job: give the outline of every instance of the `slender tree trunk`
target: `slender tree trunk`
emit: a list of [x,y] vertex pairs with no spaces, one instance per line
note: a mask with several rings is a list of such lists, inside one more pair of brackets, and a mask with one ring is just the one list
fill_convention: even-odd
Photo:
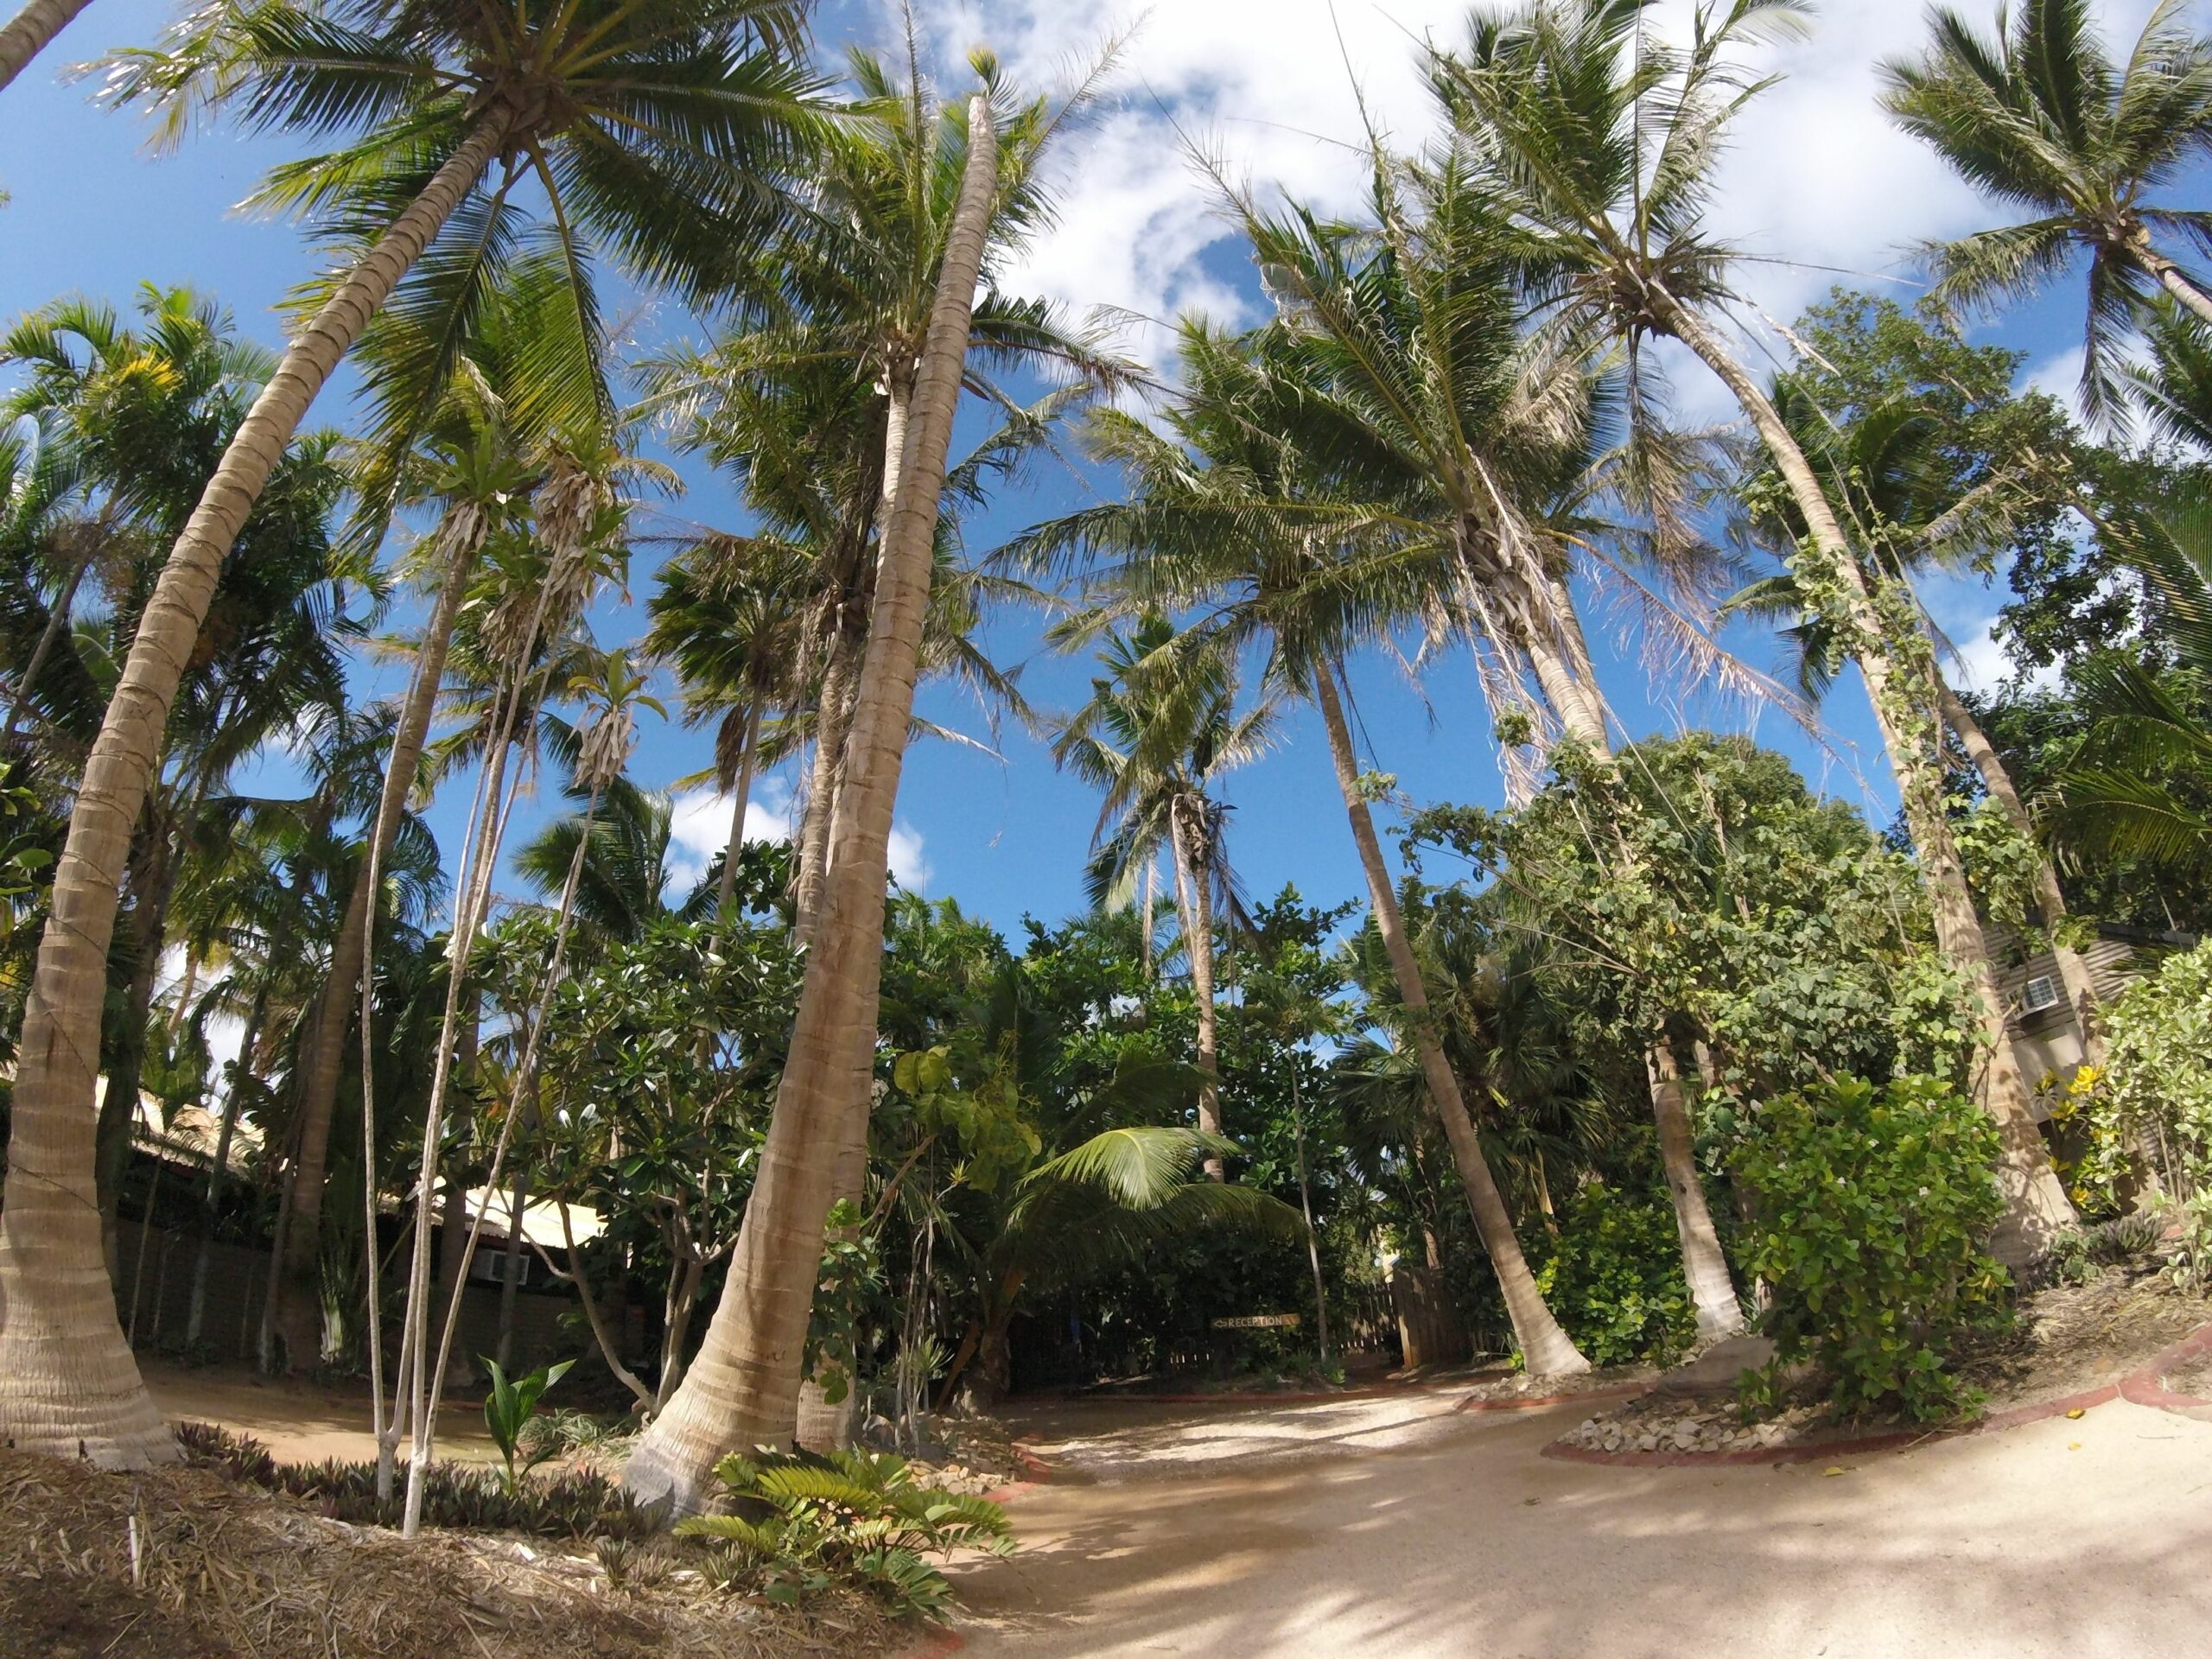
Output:
[[103,1249],[113,1285],[121,1285],[119,1199],[130,1165],[138,1115],[148,1032],[166,933],[166,914],[174,880],[175,856],[166,842],[166,830],[157,823],[151,830],[145,879],[128,924],[131,939],[131,964],[118,1031],[96,1126]]
[[75,595],[86,573],[106,543],[110,508],[104,508],[88,550],[77,563],[49,613],[30,658],[17,682],[4,728],[4,738],[11,742],[29,705],[29,698],[51,650],[68,625]]
[[229,1156],[241,1103],[242,1085],[251,1072],[266,1006],[266,984],[257,988],[249,1014],[230,1089],[226,1094],[209,1175],[192,1272],[185,1344],[188,1351],[196,1349],[203,1335],[207,1284],[213,1240],[219,1216],[223,1185],[227,1176]]
[[2050,951],[2082,1037],[2086,1063],[2101,1067],[2104,1063],[2104,1042],[2097,1014],[2099,1000],[2085,960],[2056,931],[2069,912],[2063,890],[2003,760],[1968,708],[1938,672],[1935,683],[1942,716],[1974,765],[1986,791],[2037,853],[2036,895],[2044,928],[2051,933]]
[[945,467],[997,172],[996,137],[986,99],[971,100],[969,158],[947,241],[914,395],[906,470],[884,543],[848,753],[838,831],[786,1065],[723,1295],[685,1383],[641,1439],[623,1478],[629,1491],[687,1513],[704,1501],[715,1462],[733,1448],[791,1442],[804,1346],[834,1189],[836,1154],[853,1109],[866,1109],[876,1033],[870,1016],[880,984],[889,836],[912,706]]
[[1741,1335],[1747,1326],[1697,1168],[1685,1090],[1673,1048],[1662,1033],[1647,1046],[1646,1059],[1663,1170],[1672,1198],[1686,1274],[1695,1311],[1698,1338],[1702,1345]]
[[1894,659],[1898,642],[1925,651],[1916,617],[1889,625],[1809,464],[1770,401],[1705,323],[1662,289],[1652,289],[1662,321],[1722,380],[1746,413],[1790,489],[1823,566],[1818,575],[1834,587],[1891,766],[1929,892],[1940,951],[1978,1003],[1984,1042],[1976,1094],[2000,1135],[1999,1176],[2007,1209],[1991,1244],[1999,1259],[2016,1268],[2036,1259],[2077,1222],[2031,1112],[2029,1092],[2013,1050],[1996,971],[1944,811],[1943,783],[1933,711],[1925,707],[1919,677]]
[[[162,1175],[167,1166],[166,1158],[157,1156],[149,1185],[133,1269],[130,1306],[126,1328],[126,1341],[135,1347],[137,1340],[138,1320],[143,1295],[143,1283],[150,1236],[155,1225]],[[159,1311],[157,1303],[155,1318],[158,1325]]]
[[274,1323],[283,1339],[286,1366],[311,1351],[320,1319],[311,1242],[319,1240],[330,1131],[355,999],[362,992],[374,917],[372,902],[417,774],[461,604],[477,563],[482,537],[463,535],[449,548],[446,565],[395,731],[363,864],[333,950],[330,970],[316,1004],[301,1106],[300,1178],[293,1185],[289,1256],[278,1281],[278,1307]]
[[[1198,1127],[1204,1134],[1221,1135],[1217,1036],[1211,883],[1191,844],[1204,830],[1185,824],[1180,804],[1172,810],[1170,831],[1179,907],[1191,967],[1197,1017],[1196,1065],[1201,1080],[1198,1104]],[[1217,1153],[1208,1152],[1204,1167],[1210,1180],[1225,1182],[1224,1162]]]
[[664,1320],[659,1382],[655,1394],[655,1407],[663,1407],[681,1386],[688,1335],[705,1263],[696,1253],[688,1255],[672,1274],[664,1306]]
[[656,1407],[656,1394],[624,1364],[618,1344],[608,1330],[588,1281],[588,1273],[576,1246],[565,1201],[556,1199],[569,1266],[567,1276],[577,1289],[580,1307],[610,1372],[631,1392],[640,1407]]
[[730,830],[717,890],[716,915],[719,925],[727,927],[734,924],[731,913],[734,898],[736,877],[745,843],[745,823],[755,766],[762,714],[762,705],[757,698],[747,710],[734,790]]
[[505,1243],[494,1357],[504,1371],[512,1368],[518,1279],[524,1256],[523,1218],[528,1201],[529,1177],[527,1165],[518,1164],[512,1184],[508,1238]]
[[1477,1231],[1491,1262],[1527,1370],[1538,1376],[1586,1372],[1589,1364],[1549,1311],[1525,1261],[1508,1211],[1480,1146],[1478,1135],[1432,1020],[1426,988],[1408,939],[1368,806],[1358,788],[1358,768],[1332,664],[1315,664],[1313,677],[1336,771],[1374,909],[1435,1111],[1452,1151]]
[[1292,1078],[1293,1115],[1295,1153],[1302,1213],[1306,1223],[1309,1259],[1315,1297],[1317,1339],[1320,1360],[1325,1365],[1330,1358],[1330,1339],[1324,1279],[1312,1211],[1298,1074],[1294,1068]]
[[7,86],[48,44],[83,10],[89,0],[31,0],[0,32],[0,89]]

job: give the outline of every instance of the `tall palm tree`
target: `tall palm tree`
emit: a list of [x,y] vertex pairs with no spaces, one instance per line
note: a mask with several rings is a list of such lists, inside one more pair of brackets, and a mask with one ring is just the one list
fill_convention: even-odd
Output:
[[175,1456],[174,1441],[152,1406],[92,1271],[99,1261],[91,1107],[102,984],[124,857],[151,777],[170,706],[227,553],[285,445],[348,347],[458,210],[479,205],[495,163],[510,157],[491,200],[500,203],[524,180],[545,192],[559,226],[606,239],[644,276],[711,289],[757,237],[772,172],[789,162],[810,79],[795,58],[803,10],[788,0],[686,0],[672,15],[595,0],[546,13],[513,4],[418,6],[361,0],[336,12],[281,4],[195,11],[157,49],[124,57],[109,85],[118,101],[153,101],[177,130],[202,111],[236,110],[251,129],[362,135],[342,153],[283,168],[268,199],[333,213],[366,247],[289,346],[179,536],[141,623],[78,792],[25,1024],[11,1127],[10,1176],[0,1230],[0,1428],[19,1445],[132,1465]]
[[1548,327],[1567,340],[1620,340],[1634,353],[1651,337],[1677,340],[1726,385],[1769,453],[1807,529],[1790,561],[1808,592],[1819,594],[1840,642],[1860,668],[1930,893],[1942,952],[1978,1002],[1986,1048],[1976,1093],[1999,1128],[2007,1211],[1995,1243],[2001,1256],[2024,1262],[2075,1220],[2031,1114],[2028,1089],[2012,1047],[1995,968],[1947,818],[1928,639],[1910,600],[1858,556],[1797,440],[1755,377],[1732,350],[1712,315],[1729,302],[1731,251],[1709,235],[1704,220],[1730,119],[1766,82],[1751,78],[1743,54],[1764,39],[1800,27],[1802,14],[1785,0],[1700,0],[1692,44],[1680,50],[1648,32],[1651,0],[1542,0],[1507,14],[1477,16],[1459,52],[1432,54],[1430,79],[1517,233]]
[[[1776,378],[1770,395],[1823,482],[1828,498],[1887,583],[1912,603],[1937,651],[1949,648],[1918,594],[1914,578],[1923,570],[1958,570],[2004,543],[2017,507],[2034,494],[2044,457],[2015,457],[2018,470],[1999,470],[1961,496],[1948,488],[1940,452],[1944,433],[1938,416],[1903,395],[1838,416],[1823,409],[1803,385],[1785,375]],[[2059,931],[2069,911],[2055,863],[2041,846],[2037,826],[1995,746],[1931,652],[1927,662],[1935,709],[1948,736],[1974,768],[1987,794],[2035,854],[2035,904],[2069,1003],[2083,1023],[2087,1060],[2102,1065],[2102,1040],[2093,1019],[2099,997],[2085,962]],[[1841,654],[1817,606],[1807,606],[1796,577],[1786,570],[1749,585],[1726,601],[1731,612],[1792,620],[1785,632],[1799,658],[1799,687],[1813,703],[1827,695]],[[1783,556],[1803,531],[1802,518],[1770,471],[1752,476],[1743,486],[1752,530]]]
[[[1141,873],[1166,851],[1197,1010],[1198,1125],[1202,1135],[1222,1137],[1214,960],[1217,918],[1238,925],[1237,899],[1224,839],[1229,808],[1213,787],[1219,776],[1256,758],[1270,743],[1274,711],[1266,700],[1239,715],[1235,657],[1205,632],[1180,634],[1157,612],[1143,616],[1130,633],[1109,632],[1099,658],[1109,674],[1094,681],[1094,696],[1065,723],[1053,745],[1054,760],[1102,792],[1089,884],[1094,905],[1118,906],[1135,898]],[[1219,1152],[1208,1151],[1204,1162],[1209,1179],[1227,1179]]]
[[89,0],[32,0],[0,30],[0,89],[4,89],[52,40],[89,3]]
[[1947,7],[1930,10],[1931,42],[1921,58],[1885,60],[1884,104],[1906,130],[1931,146],[1962,178],[2006,207],[2034,217],[1926,248],[1939,302],[1959,308],[2026,296],[2086,252],[2088,305],[2082,384],[2083,405],[2096,413],[2111,410],[2116,332],[2139,320],[2146,300],[2158,291],[2212,325],[2212,292],[2167,249],[2212,250],[2212,213],[2153,205],[2149,196],[2176,181],[2212,137],[2212,44],[2196,28],[2187,0],[2159,0],[2123,65],[2107,54],[2088,0],[2023,0],[2016,15],[2000,3],[1992,39]]
[[950,220],[927,328],[912,369],[912,390],[897,495],[884,531],[853,717],[820,927],[810,950],[788,1058],[734,1259],[709,1332],[680,1389],[641,1438],[623,1476],[628,1490],[686,1511],[702,1503],[715,1463],[732,1448],[789,1441],[795,1430],[801,1360],[841,1154],[848,1143],[864,1141],[874,1061],[889,836],[912,711],[953,418],[965,377],[973,309],[1001,179],[992,99],[996,64],[978,54],[987,91],[969,100],[966,156],[957,202]]

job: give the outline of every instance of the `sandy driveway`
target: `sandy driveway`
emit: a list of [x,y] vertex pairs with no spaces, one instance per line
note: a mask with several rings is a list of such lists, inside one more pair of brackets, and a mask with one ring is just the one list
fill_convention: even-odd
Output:
[[[157,1404],[168,1420],[213,1422],[257,1440],[283,1461],[367,1460],[376,1456],[366,1383],[335,1389],[303,1378],[268,1379],[232,1368],[194,1369],[140,1356],[141,1372]],[[449,1394],[437,1417],[438,1456],[454,1459],[492,1459],[498,1455],[486,1433],[479,1399]]]
[[1068,1408],[1028,1424],[1055,1478],[1014,1500],[1020,1554],[959,1568],[968,1654],[1051,1659],[1094,1656],[1480,1656],[1480,1659],[1767,1659],[2050,1655],[2188,1659],[2212,1653],[2212,1426],[2129,1404],[1901,1452],[1781,1468],[1630,1469],[1541,1459],[1538,1448],[1580,1417],[1573,1407],[1491,1415],[1452,1415],[1449,1396],[1425,1395],[1275,1408]]

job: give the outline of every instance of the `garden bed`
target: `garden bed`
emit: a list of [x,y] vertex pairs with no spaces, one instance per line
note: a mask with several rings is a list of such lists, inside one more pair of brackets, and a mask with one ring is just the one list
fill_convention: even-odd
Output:
[[[1871,1440],[1902,1444],[1921,1436],[1960,1432],[1998,1420],[2022,1421],[2044,1404],[2076,1408],[2148,1363],[2162,1351],[2212,1320],[2212,1300],[2177,1290],[2164,1276],[2114,1266],[2081,1284],[2053,1287],[2022,1296],[2012,1335],[1958,1362],[1957,1373],[1980,1398],[1974,1414],[1947,1422],[1917,1423],[1892,1414],[1839,1421],[1819,1399],[1800,1396],[1758,1422],[1745,1422],[1732,1395],[1644,1395],[1585,1420],[1557,1442],[1569,1454],[1644,1458],[1801,1456]],[[2212,1363],[2199,1367],[2195,1388],[2187,1371],[2168,1377],[2165,1386],[2178,1393],[2212,1395]]]
[[0,1659],[289,1659],[319,1652],[397,1659],[541,1659],[553,1652],[634,1659],[694,1654],[737,1659],[873,1654],[888,1647],[900,1629],[857,1595],[811,1604],[804,1614],[725,1594],[696,1573],[630,1573],[619,1589],[589,1544],[434,1531],[410,1541],[383,1528],[350,1524],[315,1512],[308,1503],[237,1482],[213,1468],[187,1465],[129,1476],[0,1448]]

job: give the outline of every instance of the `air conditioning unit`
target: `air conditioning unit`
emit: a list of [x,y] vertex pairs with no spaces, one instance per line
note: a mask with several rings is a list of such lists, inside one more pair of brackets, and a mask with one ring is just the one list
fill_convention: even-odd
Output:
[[2026,1014],[2039,1013],[2059,1006],[2063,999],[2060,985],[2055,976],[2044,975],[2029,978],[2024,988],[2022,1009]]
[[[471,1260],[469,1277],[473,1280],[493,1284],[504,1283],[508,1258],[503,1243],[493,1248],[480,1248]],[[532,1263],[530,1255],[526,1252],[515,1257],[515,1283],[518,1287],[528,1284]]]

